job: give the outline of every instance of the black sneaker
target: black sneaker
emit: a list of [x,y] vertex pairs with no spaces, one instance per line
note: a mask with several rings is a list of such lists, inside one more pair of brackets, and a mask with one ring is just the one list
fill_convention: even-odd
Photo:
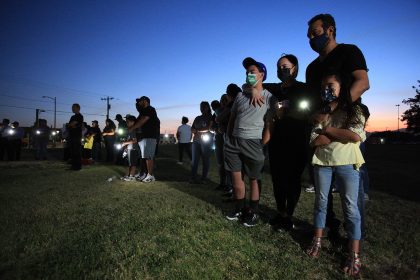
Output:
[[273,225],[273,229],[276,231],[280,232],[287,231],[294,229],[295,227],[290,217],[282,217],[280,220],[278,224]]
[[255,213],[249,213],[249,214],[245,216],[242,222],[243,225],[247,227],[253,227],[257,225],[258,221],[258,215]]
[[225,185],[221,184],[220,184],[214,189],[217,190],[223,190],[225,187]]
[[234,211],[225,216],[226,218],[227,219],[231,221],[239,221],[237,220],[241,219],[242,213],[241,211]]

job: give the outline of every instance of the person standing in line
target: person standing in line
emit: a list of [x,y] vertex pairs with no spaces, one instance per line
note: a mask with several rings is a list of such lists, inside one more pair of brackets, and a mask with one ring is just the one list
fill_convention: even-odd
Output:
[[[255,108],[250,104],[252,93],[239,93],[233,104],[227,131],[227,137],[224,148],[226,169],[231,172],[234,190],[235,200],[235,209],[225,217],[229,220],[234,221],[240,220],[243,225],[248,227],[252,227],[256,225],[258,221],[258,207],[260,196],[260,189],[258,181],[262,179],[262,173],[265,158],[263,150],[263,146],[270,140],[272,128],[273,112],[277,99],[268,91],[263,89],[262,82],[266,79],[267,73],[265,65],[252,59],[254,58],[246,57],[242,63],[247,75],[246,81],[251,87],[263,97],[263,103],[261,107]],[[251,191],[249,208],[245,208],[245,184],[243,178],[243,173],[249,177]]]
[[[223,132],[223,156],[224,162],[223,164],[225,169],[226,179],[226,187],[222,190],[224,191],[223,196],[228,197],[227,199],[223,200],[223,202],[231,202],[235,200],[233,190],[231,174],[226,168],[225,159],[224,144],[227,138],[227,129],[231,113],[231,109],[233,105],[234,101],[238,95],[238,94],[242,92],[241,88],[237,84],[232,83],[227,86],[226,91],[226,105],[220,115],[216,119],[220,127]],[[222,104],[222,98],[221,101]]]
[[[319,14],[309,20],[307,36],[311,47],[319,56],[309,64],[306,70],[306,83],[314,93],[319,92],[321,88],[322,77],[327,73],[333,71],[341,74],[343,80],[349,81],[351,98],[353,102],[359,99],[363,93],[369,89],[369,81],[367,73],[368,69],[362,52],[357,46],[349,44],[338,44],[336,40],[336,24],[334,18],[329,14]],[[328,235],[334,239],[339,236],[338,229],[341,222],[337,219],[333,209],[332,189],[331,188],[328,201],[327,225],[330,229]],[[326,101],[319,106],[319,112],[314,116],[315,122],[319,122],[325,118],[325,116],[334,111],[338,104],[336,100],[330,102]]]
[[[209,132],[213,124],[211,110],[209,102],[203,101],[200,104],[201,115],[195,118],[190,131],[194,134],[193,138],[192,149],[192,171],[191,176],[190,183],[195,184],[199,184],[204,183],[207,179],[208,172],[210,167],[210,161],[211,151],[213,143],[213,133]],[[202,159],[202,172],[201,179],[198,179],[197,176],[198,167],[200,159]]]
[[[122,143],[122,147],[124,148],[120,149],[124,151],[127,153],[128,166],[128,170],[127,175],[122,178],[122,180],[127,181],[136,181],[136,176],[135,178],[137,162],[140,155],[139,154],[139,149],[138,142],[136,137],[136,133],[137,132],[133,131],[127,133],[127,139],[123,142]],[[132,116],[130,116],[126,118],[127,124],[128,126],[132,126],[134,125],[136,121],[136,117]]]
[[8,119],[3,119],[3,120],[0,126],[0,161],[3,161],[7,150],[8,142],[7,134],[6,130],[9,128],[10,120]]
[[268,151],[274,195],[276,202],[278,215],[269,221],[275,230],[289,230],[294,228],[292,218],[301,194],[301,180],[302,174],[308,161],[310,125],[309,118],[313,102],[312,93],[308,91],[306,84],[296,80],[299,66],[296,56],[289,54],[284,54],[279,59],[277,63],[277,75],[282,83],[266,83],[262,85],[278,99],[278,106],[274,120],[274,124],[272,136],[268,146]]
[[[121,114],[117,114],[114,119],[118,122],[118,126],[116,132],[116,142],[120,143],[120,142],[128,140],[127,139],[127,133],[128,135],[127,126],[127,122],[123,119]],[[119,165],[125,165],[125,160],[122,155],[123,153],[123,149],[119,149],[116,153],[116,164]]]
[[311,244],[307,250],[307,254],[312,257],[319,257],[322,245],[321,241],[326,223],[327,210],[332,177],[334,173],[337,187],[340,193],[349,244],[349,254],[343,270],[347,274],[355,277],[359,276],[361,267],[360,253],[361,223],[360,211],[358,207],[360,176],[359,168],[365,163],[359,147],[366,137],[364,129],[365,125],[365,118],[358,102],[352,102],[347,80],[337,72],[327,73],[322,80],[322,99],[327,102],[335,101],[337,105],[334,111],[325,115],[323,119],[315,125],[311,132],[310,142],[316,149],[312,161],[314,168],[315,187],[316,187],[314,215],[314,236]]
[[115,141],[116,137],[115,136],[116,128],[115,124],[111,119],[107,119],[106,121],[106,125],[103,130],[102,135],[104,139],[106,151],[106,161],[110,163],[114,163],[115,145]]
[[12,160],[15,160],[19,161],[20,159],[21,152],[22,140],[24,136],[24,129],[19,126],[19,122],[15,121],[16,122],[13,122],[8,134],[9,134],[8,140],[10,144],[10,148],[12,156]]
[[97,161],[101,160],[101,148],[102,134],[97,120],[93,120],[92,123],[90,131],[90,134],[93,135],[92,157],[92,158],[94,162],[99,162]]
[[[219,180],[219,184],[216,188],[216,190],[223,190],[226,186],[226,173],[224,163],[223,149],[224,141],[223,136],[224,138],[224,132],[220,128],[219,122],[216,121],[217,117],[221,114],[224,109],[220,101],[216,100],[211,102],[211,107],[213,111],[213,126],[212,130],[215,134],[215,151],[218,168]],[[227,104],[225,102],[224,106]]]
[[38,125],[35,130],[34,133],[34,139],[36,152],[35,156],[36,160],[46,160],[47,158],[47,147],[49,139],[50,129],[47,124],[47,120],[43,119],[39,119],[38,121]]
[[192,157],[191,152],[191,141],[192,139],[191,126],[187,124],[189,120],[186,116],[182,117],[182,125],[177,128],[176,139],[177,137],[178,142],[179,160],[177,163],[182,165],[183,163],[183,157],[184,151],[185,151],[191,161]]
[[156,179],[154,175],[154,161],[156,153],[157,141],[157,133],[160,122],[157,115],[155,108],[150,105],[150,99],[146,95],[136,99],[136,108],[139,113],[139,116],[136,121],[134,125],[130,126],[128,130],[129,132],[136,131],[136,129],[142,129],[138,141],[141,153],[141,157],[146,163],[147,170],[147,174],[143,177],[139,177],[138,180],[147,183],[155,181]]
[[70,118],[68,126],[69,126],[69,141],[71,153],[71,170],[77,171],[81,169],[81,160],[82,154],[81,156],[82,146],[82,134],[83,116],[80,112],[80,105],[76,103],[72,105],[72,112],[75,114]]

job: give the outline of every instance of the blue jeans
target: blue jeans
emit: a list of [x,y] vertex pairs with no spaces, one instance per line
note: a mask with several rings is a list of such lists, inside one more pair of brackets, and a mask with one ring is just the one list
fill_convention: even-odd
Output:
[[314,222],[315,228],[322,229],[325,227],[328,199],[328,195],[330,188],[333,174],[335,175],[335,179],[340,193],[348,238],[351,240],[361,240],[361,223],[360,212],[358,207],[359,185],[360,176],[359,171],[354,169],[353,165],[331,166],[324,166],[314,165],[314,175],[316,195],[315,199]]
[[361,221],[361,227],[362,237],[364,236],[365,230],[365,202],[364,195],[368,193],[369,182],[368,171],[367,173],[366,163],[360,167],[359,193],[358,204],[358,206],[360,211]]
[[210,165],[210,159],[213,142],[213,141],[204,142],[200,141],[194,141],[192,144],[192,178],[196,178],[200,158],[202,158],[202,177],[203,179],[207,178],[208,173]]

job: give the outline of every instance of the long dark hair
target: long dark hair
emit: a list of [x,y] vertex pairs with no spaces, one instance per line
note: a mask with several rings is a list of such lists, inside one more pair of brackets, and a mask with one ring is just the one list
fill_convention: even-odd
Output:
[[[207,114],[211,114],[211,110],[209,102],[205,101],[202,101],[200,104],[200,111],[202,108],[205,109],[207,112]],[[205,114],[203,113],[202,113],[203,115]]]
[[106,126],[109,128],[115,129],[116,127],[115,123],[110,119],[106,119]]
[[337,80],[340,85],[340,91],[339,96],[337,100],[338,104],[337,108],[343,110],[346,114],[346,119],[342,127],[343,129],[347,129],[351,127],[354,127],[358,125],[365,125],[366,121],[364,123],[360,117],[360,113],[365,115],[360,105],[360,101],[353,102],[350,92],[350,83],[348,79],[344,78],[346,76],[340,74],[336,72],[331,71],[324,75],[322,79],[333,76]]

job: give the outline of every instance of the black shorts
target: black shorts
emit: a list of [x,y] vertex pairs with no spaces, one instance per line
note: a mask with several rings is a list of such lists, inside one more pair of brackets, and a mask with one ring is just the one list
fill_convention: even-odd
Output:
[[247,176],[251,179],[255,179],[259,180],[262,176],[262,171],[264,166],[264,162],[265,158],[263,150],[263,146],[260,139],[244,139],[233,137],[226,137],[224,145],[225,161],[225,169],[228,171],[235,172],[244,171]]

